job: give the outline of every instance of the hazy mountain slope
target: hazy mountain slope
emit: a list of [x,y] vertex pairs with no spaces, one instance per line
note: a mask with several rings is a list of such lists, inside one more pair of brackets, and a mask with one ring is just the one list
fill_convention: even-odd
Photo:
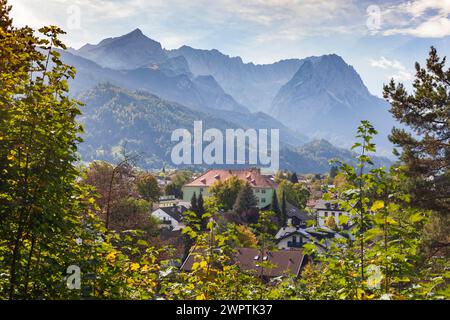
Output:
[[282,85],[286,83],[294,74],[302,64],[302,60],[297,59],[283,60],[273,64],[261,65],[256,65],[252,63],[244,63],[240,57],[230,57],[216,50],[205,50],[195,49],[187,46],[183,46],[175,50],[168,51],[168,55],[172,57],[177,56],[182,56],[187,60],[191,72],[195,75],[212,75],[223,88],[239,102],[254,111],[267,111],[270,107],[270,103]]
[[137,152],[142,154],[143,165],[148,168],[156,168],[170,162],[171,136],[174,129],[185,128],[192,130],[193,123],[197,120],[203,120],[205,128],[209,127],[220,128],[232,127],[232,124],[228,123],[221,119],[212,117],[175,103],[163,100],[158,97],[143,91],[130,91],[107,84],[102,84],[79,95],[78,99],[87,104],[80,119],[85,128],[84,141],[79,147],[79,151],[84,161],[91,161],[97,159],[113,160],[115,151],[126,141],[127,150]]
[[390,146],[387,136],[394,122],[388,111],[388,103],[370,94],[357,72],[340,57],[336,55],[327,55],[306,60],[289,82],[284,85],[279,91],[272,103],[271,115],[278,119],[290,127],[312,137],[324,138],[339,146],[350,146],[360,120],[367,119],[381,132],[377,139],[380,149],[389,150]]
[[[170,152],[176,142],[171,142],[172,131],[179,128],[185,128],[192,132],[192,128],[194,120],[203,120],[204,130],[208,128],[216,128],[223,131],[228,128],[241,128],[241,125],[205,113],[192,111],[191,109],[178,104],[166,101],[148,93],[140,91],[131,92],[108,84],[98,86],[83,93],[78,98],[86,104],[80,120],[85,126],[84,142],[79,145],[79,151],[84,161],[91,161],[97,159],[114,160],[114,155],[125,142],[128,152],[134,151],[143,155],[139,165],[145,168],[159,168],[163,165],[171,165]],[[321,148],[316,148],[308,143],[305,147],[296,149],[283,143],[281,147],[281,168],[295,170],[299,172],[327,172],[329,168],[326,161],[337,156],[346,161],[352,157],[350,152],[329,145],[323,146],[326,142],[322,142]],[[326,155],[322,149],[326,149]]]
[[[304,173],[324,173],[329,172],[330,166],[328,161],[336,159],[355,166],[356,167],[355,154],[346,149],[336,147],[324,139],[318,139],[310,142],[299,148],[295,148],[285,147],[280,154],[280,162],[283,169]],[[391,160],[384,157],[373,156],[372,159],[376,168],[383,166],[387,168],[392,164]]]
[[[248,109],[253,111],[262,110],[304,137],[315,138],[325,138],[340,147],[349,147],[360,120],[365,119],[370,120],[381,133],[376,140],[380,152],[385,155],[391,155],[392,146],[388,141],[387,136],[393,125],[392,116],[387,112],[388,106],[386,102],[370,94],[357,72],[340,57],[336,55],[285,60],[265,65],[256,65],[252,63],[244,63],[240,57],[230,57],[216,50],[200,50],[185,46],[175,50],[163,50],[159,43],[147,37],[139,29],[118,38],[105,39],[96,46],[88,45],[73,53],[83,55],[115,68],[126,63],[129,70],[119,70],[96,68],[91,64],[81,70],[74,85],[75,89],[86,89],[97,83],[107,81],[129,89],[143,89],[168,100],[177,102],[193,109],[205,112],[220,110],[230,111],[234,113],[248,113]],[[78,70],[77,60],[72,63]],[[131,55],[123,55],[129,51]]]
[[145,66],[151,64],[156,64],[167,60],[167,56],[160,43],[145,36],[139,28],[130,33],[119,37],[105,39],[96,45],[87,44],[78,50],[77,54],[93,61],[104,67],[115,69],[133,69]]
[[271,128],[280,130],[280,142],[284,144],[291,145],[295,147],[300,146],[311,140],[306,136],[298,133],[289,128],[282,123],[270,116],[263,112],[249,113],[245,114],[229,111],[218,110],[214,112],[214,115],[220,117],[224,119],[230,119],[234,123],[238,125],[243,128],[266,129]]
[[[171,100],[185,105],[195,110],[225,109],[244,113],[248,112],[247,108],[237,103],[230,95],[226,94],[220,86],[212,79],[192,79],[188,74],[178,73],[171,69],[171,73],[158,67],[144,67],[131,70],[115,70],[103,67],[90,60],[68,52],[62,52],[62,58],[64,62],[75,67],[77,72],[75,79],[70,81],[71,90],[75,95],[100,83],[108,82],[121,87],[134,90],[142,89],[148,91],[165,99]],[[170,59],[164,63],[174,62],[175,59]]]
[[[388,111],[387,103],[370,94],[356,71],[337,55],[284,60],[272,64],[258,65],[251,63],[244,63],[240,57],[230,57],[216,50],[200,50],[185,46],[175,50],[165,51],[158,42],[147,37],[138,29],[121,37],[105,39],[97,45],[87,45],[79,50],[71,50],[63,54],[64,62],[75,66],[78,71],[77,78],[71,82],[71,90],[79,93],[99,83],[107,82],[131,90],[145,90],[162,98],[234,123],[242,127],[265,128],[280,128],[283,143],[298,146],[311,138],[325,138],[336,146],[348,148],[354,140],[354,134],[360,121],[364,119],[370,120],[381,133],[375,141],[381,154],[390,156],[392,147],[386,138],[394,123]],[[248,109],[270,111],[270,116],[260,113],[250,113]]]

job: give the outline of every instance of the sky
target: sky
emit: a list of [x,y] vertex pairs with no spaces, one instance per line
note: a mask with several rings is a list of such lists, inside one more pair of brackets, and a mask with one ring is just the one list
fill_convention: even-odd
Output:
[[424,62],[431,45],[435,46],[441,56],[450,55],[450,0],[415,0],[409,1],[387,0],[376,1],[328,0],[115,0],[8,0],[13,7],[12,14],[16,25],[27,25],[37,28],[48,24],[58,25],[68,33],[63,40],[72,48],[78,48],[87,43],[95,44],[105,38],[119,36],[139,28],[149,37],[161,43],[164,48],[171,49],[186,45],[202,49],[216,49],[231,56],[240,56],[246,62],[269,63],[288,58],[303,58],[309,56],[336,53],[356,69],[371,92],[381,97],[383,84],[393,78],[404,83],[409,89],[415,73],[414,61]]

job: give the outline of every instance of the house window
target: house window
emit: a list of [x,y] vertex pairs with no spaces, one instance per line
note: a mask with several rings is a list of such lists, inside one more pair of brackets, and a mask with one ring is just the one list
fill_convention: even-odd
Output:
[[297,241],[297,237],[295,236],[292,237],[292,242],[296,243]]
[[267,192],[265,191],[267,190],[263,189],[262,188],[261,193],[265,194]]
[[204,188],[200,188],[200,193],[204,191]]
[[342,216],[342,212],[339,212],[339,216]]
[[332,212],[332,216],[335,217],[335,212]]
[[261,191],[259,189],[255,189],[255,193],[259,193]]
[[264,203],[266,202],[266,199],[265,198],[261,198],[261,202]]
[[324,215],[326,217],[328,217],[328,212],[325,212]]

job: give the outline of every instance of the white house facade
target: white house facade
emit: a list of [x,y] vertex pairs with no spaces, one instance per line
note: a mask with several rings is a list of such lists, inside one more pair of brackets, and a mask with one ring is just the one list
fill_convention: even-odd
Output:
[[182,229],[186,226],[182,222],[182,217],[181,213],[187,209],[181,206],[173,206],[171,207],[162,207],[157,209],[150,214],[161,221],[161,227],[164,228],[170,229],[173,231],[177,231]]
[[326,227],[326,221],[328,217],[332,217],[335,219],[336,225],[339,225],[339,217],[344,215],[351,219],[352,217],[350,213],[340,208],[338,204],[331,201],[317,200],[314,208],[316,213],[317,221],[317,227]]
[[274,238],[277,240],[277,245],[278,249],[282,250],[298,248],[302,248],[304,244],[312,241],[310,235],[301,228],[292,226],[288,226],[280,229]]

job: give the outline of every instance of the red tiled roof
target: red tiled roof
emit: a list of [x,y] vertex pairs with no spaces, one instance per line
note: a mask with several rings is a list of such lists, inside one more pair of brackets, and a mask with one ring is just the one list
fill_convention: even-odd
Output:
[[275,188],[277,187],[276,183],[272,181],[267,177],[261,174],[259,169],[253,168],[254,169],[231,170],[221,169],[217,169],[209,170],[202,175],[198,177],[191,182],[184,186],[209,187],[217,181],[225,181],[234,176],[249,183],[251,187],[270,188]]

